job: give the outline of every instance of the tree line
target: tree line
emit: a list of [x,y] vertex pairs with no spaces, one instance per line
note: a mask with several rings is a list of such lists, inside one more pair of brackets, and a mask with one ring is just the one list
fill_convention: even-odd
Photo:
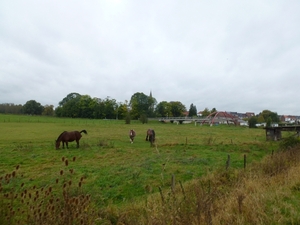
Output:
[[[29,100],[23,105],[16,105],[12,103],[8,103],[0,104],[0,113],[22,114],[51,116],[64,117],[80,118],[103,119],[124,119],[129,116],[133,119],[160,117],[176,117],[183,116],[186,111],[186,107],[179,101],[173,101],[169,102],[165,101],[158,103],[151,93],[149,95],[139,92],[132,95],[130,101],[118,102],[114,99],[107,97],[103,99],[97,97],[93,98],[88,95],[83,95],[74,92],[69,94],[60,101],[55,109],[53,105],[47,105],[43,106],[38,102],[34,100]],[[196,107],[192,103],[189,112],[189,116],[197,116],[197,111]]]
[[[172,117],[191,116],[189,117],[197,116],[197,107],[192,103],[188,111],[184,105],[179,101],[162,101],[158,103],[151,93],[147,95],[141,92],[134,93],[131,97],[130,101],[118,102],[114,99],[107,97],[103,99],[95,97],[93,98],[88,95],[83,95],[74,92],[69,94],[61,100],[56,108],[52,105],[42,105],[38,102],[34,100],[29,100],[23,105],[16,105],[12,103],[8,103],[0,104],[0,113],[38,115],[64,117],[79,118],[102,119],[123,119],[127,120],[132,119],[139,119],[143,122],[147,122],[147,118],[162,117]],[[256,116],[251,117],[248,121],[250,127],[255,127],[257,123],[267,123],[268,127],[271,123],[280,122],[278,114],[269,110],[264,110]],[[201,113],[203,117],[205,117],[212,113],[217,111],[216,108],[211,109],[205,108]]]

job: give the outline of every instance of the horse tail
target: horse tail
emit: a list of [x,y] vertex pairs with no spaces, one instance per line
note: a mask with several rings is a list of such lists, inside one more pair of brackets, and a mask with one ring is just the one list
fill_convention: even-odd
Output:
[[87,131],[86,130],[83,130],[79,132],[82,133],[82,132],[86,134],[87,134]]

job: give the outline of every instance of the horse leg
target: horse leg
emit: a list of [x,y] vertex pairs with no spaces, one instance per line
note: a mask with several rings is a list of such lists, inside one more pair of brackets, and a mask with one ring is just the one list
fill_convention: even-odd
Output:
[[146,135],[146,141],[148,141],[148,137],[150,136]]
[[68,150],[68,142],[66,142],[66,146]]
[[79,140],[76,140],[77,144],[77,148],[79,148]]
[[155,140],[155,135],[151,135],[151,145],[153,148]]
[[65,143],[66,142],[62,141],[62,146],[63,150],[65,147]]

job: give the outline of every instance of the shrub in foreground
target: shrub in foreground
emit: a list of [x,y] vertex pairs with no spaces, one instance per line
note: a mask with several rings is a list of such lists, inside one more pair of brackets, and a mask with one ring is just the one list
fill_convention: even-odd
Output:
[[[12,225],[17,224],[28,224],[59,225],[94,224],[95,218],[95,212],[90,208],[91,200],[89,195],[85,195],[82,190],[82,185],[84,180],[83,176],[77,183],[72,178],[74,170],[69,168],[69,160],[64,157],[62,159],[66,169],[60,171],[56,179],[54,184],[43,187],[34,186],[30,187],[25,183],[20,183],[21,179],[16,175],[20,169],[18,165],[13,172],[0,177],[0,224],[8,224]],[[73,161],[77,160],[74,156]]]

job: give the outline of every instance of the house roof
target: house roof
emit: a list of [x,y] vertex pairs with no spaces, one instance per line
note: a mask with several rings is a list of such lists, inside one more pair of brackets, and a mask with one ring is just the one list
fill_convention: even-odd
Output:
[[182,114],[186,116],[190,114],[189,113],[188,111],[184,111],[186,112],[182,112],[184,113]]

